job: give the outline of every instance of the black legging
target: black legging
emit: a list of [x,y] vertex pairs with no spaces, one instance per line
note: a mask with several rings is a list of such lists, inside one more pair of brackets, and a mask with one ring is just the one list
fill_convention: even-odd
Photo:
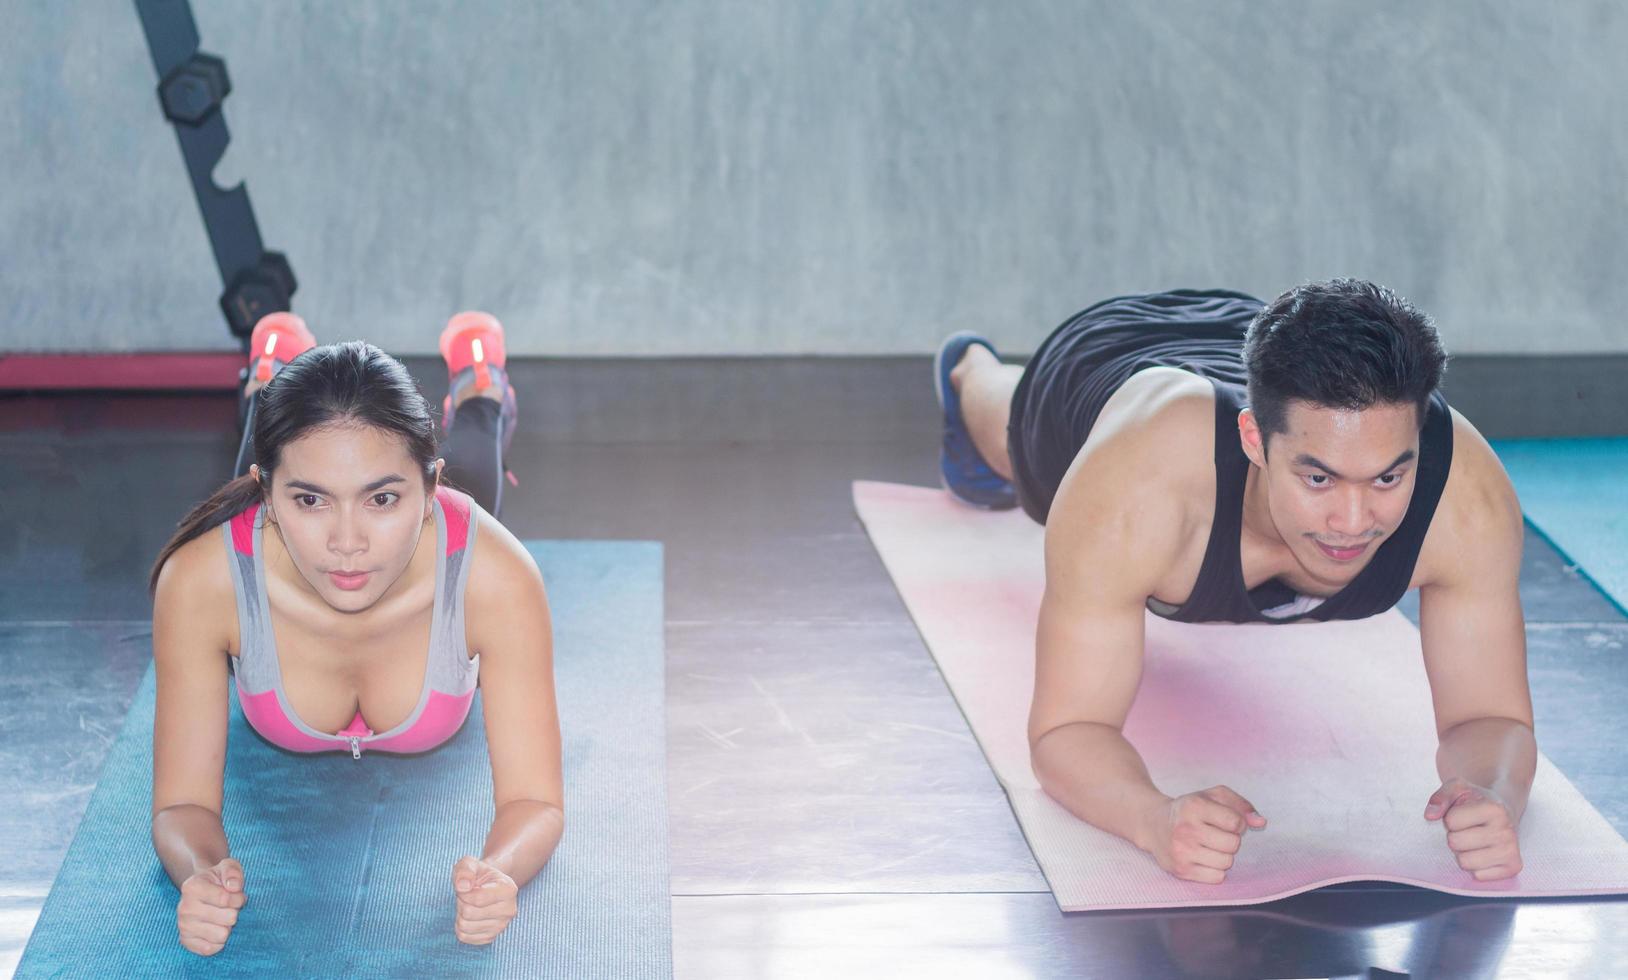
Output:
[[[504,482],[501,405],[493,399],[473,396],[457,407],[451,428],[438,451],[446,461],[442,481],[470,494],[481,506],[494,516],[499,516]],[[234,468],[234,477],[244,475],[253,461],[252,433],[258,402],[258,392],[249,398],[240,446]]]

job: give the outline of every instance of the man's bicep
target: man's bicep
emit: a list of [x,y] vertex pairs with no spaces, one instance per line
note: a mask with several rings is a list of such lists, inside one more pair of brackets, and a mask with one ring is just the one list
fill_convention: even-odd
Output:
[[1145,604],[1159,578],[1167,573],[1180,544],[1181,504],[1173,495],[1153,493],[1124,474],[1145,471],[1135,445],[1108,444],[1076,461],[1048,516],[1046,539],[1046,585],[1036,638],[1036,684],[1030,719],[1031,743],[1059,726],[1083,721],[1122,727],[1140,682],[1144,640]]
[[1519,592],[1519,579],[1523,531],[1518,507],[1511,498],[1479,510],[1452,535],[1453,560],[1445,565],[1446,571],[1420,587],[1420,624],[1425,665],[1431,686],[1439,732],[1477,717],[1508,717],[1532,725],[1532,714],[1526,668],[1525,632]]
[[1046,583],[1036,635],[1036,679],[1030,719],[1030,742],[1063,725],[1086,722],[1122,727],[1140,681],[1144,638],[1144,609],[1159,548],[1141,530],[1130,511],[1100,500],[1061,517],[1055,508],[1047,532]]
[[1028,728],[1031,744],[1051,730],[1073,723],[1089,722],[1120,728],[1124,723],[1140,681],[1143,655],[1144,625],[1142,608],[1066,595],[1061,590],[1048,586],[1037,630],[1035,691]]

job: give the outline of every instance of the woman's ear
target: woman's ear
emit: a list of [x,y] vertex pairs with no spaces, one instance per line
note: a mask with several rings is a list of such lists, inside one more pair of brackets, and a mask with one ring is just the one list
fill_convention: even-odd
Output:
[[263,512],[267,523],[276,525],[275,513],[270,505],[269,495],[264,472],[255,464],[251,463],[247,475],[254,479],[261,492]]
[[444,458],[437,458],[432,466],[432,470],[429,477],[424,516],[424,522],[428,522],[433,518],[434,499],[437,491],[440,486],[441,474],[444,467]]

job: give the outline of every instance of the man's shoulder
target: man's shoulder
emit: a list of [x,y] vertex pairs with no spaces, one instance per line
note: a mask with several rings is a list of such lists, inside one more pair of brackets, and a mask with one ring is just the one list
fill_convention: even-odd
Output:
[[1048,542],[1066,549],[1101,547],[1124,549],[1134,542],[1133,553],[1149,559],[1151,568],[1162,575],[1169,557],[1179,551],[1196,526],[1207,526],[1213,512],[1215,488],[1214,447],[1217,439],[1214,390],[1209,381],[1185,371],[1163,368],[1144,370],[1125,382],[1104,408],[1092,433],[1062,482],[1048,521]]
[[1453,427],[1452,459],[1442,494],[1423,544],[1414,585],[1444,584],[1463,576],[1476,574],[1477,561],[1466,558],[1477,553],[1499,564],[1506,563],[1511,554],[1517,564],[1524,534],[1520,506],[1511,483],[1495,452],[1473,424],[1458,411],[1450,409]]
[[1180,369],[1159,367],[1142,370],[1125,381],[1104,407],[1085,447],[1087,453],[1102,447],[1104,453],[1134,463],[1139,470],[1166,473],[1195,468],[1213,470],[1214,447],[1217,434],[1214,386],[1207,379]]
[[1450,410],[1453,424],[1453,457],[1438,509],[1450,520],[1466,522],[1471,526],[1498,525],[1501,521],[1506,531],[1512,526],[1518,533],[1520,511],[1513,487],[1498,457],[1490,445],[1469,420],[1455,410]]

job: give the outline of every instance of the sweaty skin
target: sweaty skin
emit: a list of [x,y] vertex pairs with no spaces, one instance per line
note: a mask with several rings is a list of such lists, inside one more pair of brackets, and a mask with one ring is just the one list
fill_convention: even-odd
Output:
[[[1033,767],[1045,791],[1085,821],[1133,842],[1179,879],[1222,882],[1249,832],[1267,826],[1245,797],[1226,785],[1168,795],[1153,783],[1139,754],[1121,733],[1142,673],[1146,598],[1180,604],[1192,592],[1208,540],[1215,498],[1213,389],[1207,380],[1179,369],[1158,367],[1138,372],[1110,398],[1055,497],[1045,534],[1046,586],[1037,634],[1037,667],[1029,730]],[[1420,628],[1439,741],[1436,763],[1441,785],[1428,799],[1423,818],[1443,821],[1447,845],[1462,869],[1480,881],[1509,877],[1521,870],[1516,828],[1527,803],[1536,760],[1518,583],[1523,530],[1517,500],[1496,456],[1470,423],[1454,411],[1454,453],[1449,476],[1409,585],[1420,589]],[[1382,404],[1354,413],[1295,403],[1289,407],[1288,428],[1264,446],[1251,412],[1240,413],[1238,438],[1253,463],[1246,484],[1239,556],[1249,588],[1276,577],[1305,594],[1331,596],[1364,569],[1383,538],[1401,523],[1413,490],[1416,458],[1392,465],[1420,446],[1414,407]]]
[[[433,491],[393,434],[352,426],[311,432],[289,443],[266,500],[269,525],[264,535],[266,580],[285,691],[296,714],[321,730],[338,731],[359,711],[380,731],[393,727],[413,711],[422,687],[436,566]],[[449,858],[447,882],[455,903],[454,934],[462,943],[489,943],[515,915],[517,892],[546,865],[564,830],[560,743],[552,673],[551,624],[543,581],[530,554],[498,520],[476,505],[472,519],[479,521],[465,594],[466,644],[481,660],[480,681],[496,812],[481,854]],[[217,530],[178,548],[160,572],[154,598],[154,651],[158,685],[154,739],[153,842],[160,861],[180,892],[176,924],[183,947],[205,956],[222,949],[248,896],[245,871],[232,857],[221,820],[229,682],[226,657],[237,654],[239,627],[228,559]],[[373,577],[360,591],[339,590],[326,573],[341,570],[369,570]],[[319,486],[326,494],[288,485],[295,482]],[[369,488],[388,475],[401,479]]]

